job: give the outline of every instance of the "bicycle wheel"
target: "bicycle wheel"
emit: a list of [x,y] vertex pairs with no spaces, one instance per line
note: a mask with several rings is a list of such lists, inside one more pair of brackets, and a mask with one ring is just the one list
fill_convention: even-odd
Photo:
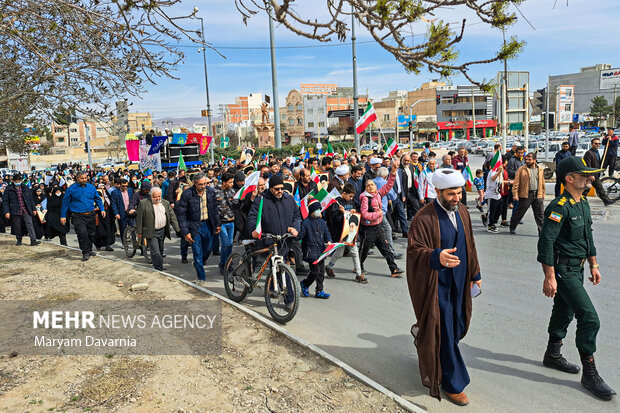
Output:
[[601,179],[602,185],[609,198],[613,201],[617,201],[620,197],[620,182],[616,178],[610,177],[606,177]]
[[224,274],[224,284],[227,295],[230,299],[236,302],[240,302],[245,299],[248,293],[248,288],[244,281],[249,278],[248,267],[244,261],[243,263],[243,258],[241,254],[237,253],[232,253],[226,263]]
[[123,246],[125,250],[126,256],[131,259],[135,254],[137,249],[136,247],[135,236],[134,228],[130,226],[127,226],[123,234]]
[[300,289],[299,283],[293,270],[287,264],[279,264],[276,272],[277,282],[280,291],[275,291],[274,286],[273,274],[271,270],[265,284],[265,298],[267,309],[274,320],[279,323],[283,324],[293,319],[297,313],[299,305]]

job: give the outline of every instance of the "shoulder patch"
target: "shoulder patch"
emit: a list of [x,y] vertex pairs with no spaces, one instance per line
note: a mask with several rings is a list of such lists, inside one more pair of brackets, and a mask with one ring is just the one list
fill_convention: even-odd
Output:
[[554,221],[560,223],[562,219],[562,215],[556,212],[551,212],[549,219],[553,220]]
[[581,198],[581,200],[587,200],[587,198],[586,197],[582,195]]
[[567,200],[567,198],[563,196],[558,202],[558,205],[563,206]]
[[573,199],[570,199],[570,203],[571,205],[575,205],[576,203],[577,202]]

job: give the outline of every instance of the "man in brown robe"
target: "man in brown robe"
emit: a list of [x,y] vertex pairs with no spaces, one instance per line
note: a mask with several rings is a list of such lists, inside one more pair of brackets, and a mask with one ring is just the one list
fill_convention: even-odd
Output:
[[420,371],[423,385],[429,388],[431,396],[441,400],[439,385],[443,388],[449,400],[458,405],[466,405],[469,400],[463,391],[469,382],[469,377],[457,344],[467,333],[472,311],[472,288],[475,282],[480,288],[480,272],[470,218],[467,208],[460,203],[464,178],[458,170],[440,169],[433,174],[432,182],[436,189],[438,198],[424,206],[416,215],[408,232],[407,267],[407,276],[409,291],[417,321],[411,330],[418,353]]

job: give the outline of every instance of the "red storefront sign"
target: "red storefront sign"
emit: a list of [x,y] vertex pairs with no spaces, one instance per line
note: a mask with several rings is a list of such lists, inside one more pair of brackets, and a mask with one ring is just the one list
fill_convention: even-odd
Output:
[[[441,122],[437,122],[437,129],[440,130],[463,129],[468,128],[473,128],[473,121],[455,121]],[[482,120],[476,120],[476,128],[493,128],[497,127],[497,121],[492,119],[484,119]]]

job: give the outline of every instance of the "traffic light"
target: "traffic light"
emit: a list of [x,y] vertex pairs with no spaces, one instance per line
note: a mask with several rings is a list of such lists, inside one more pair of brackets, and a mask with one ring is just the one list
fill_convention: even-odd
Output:
[[84,152],[87,153],[88,153],[89,148],[88,145],[89,145],[88,142],[85,142],[84,145]]
[[410,133],[413,129],[413,124],[410,120],[408,123],[408,128]]
[[438,95],[436,97],[436,104],[439,105],[441,101],[441,97],[442,96]]
[[545,107],[546,99],[546,90],[547,89],[543,88],[542,89],[536,90],[534,94],[534,106],[540,110],[541,111],[543,111]]
[[457,103],[458,95],[456,92],[453,96],[454,102],[455,103]]

